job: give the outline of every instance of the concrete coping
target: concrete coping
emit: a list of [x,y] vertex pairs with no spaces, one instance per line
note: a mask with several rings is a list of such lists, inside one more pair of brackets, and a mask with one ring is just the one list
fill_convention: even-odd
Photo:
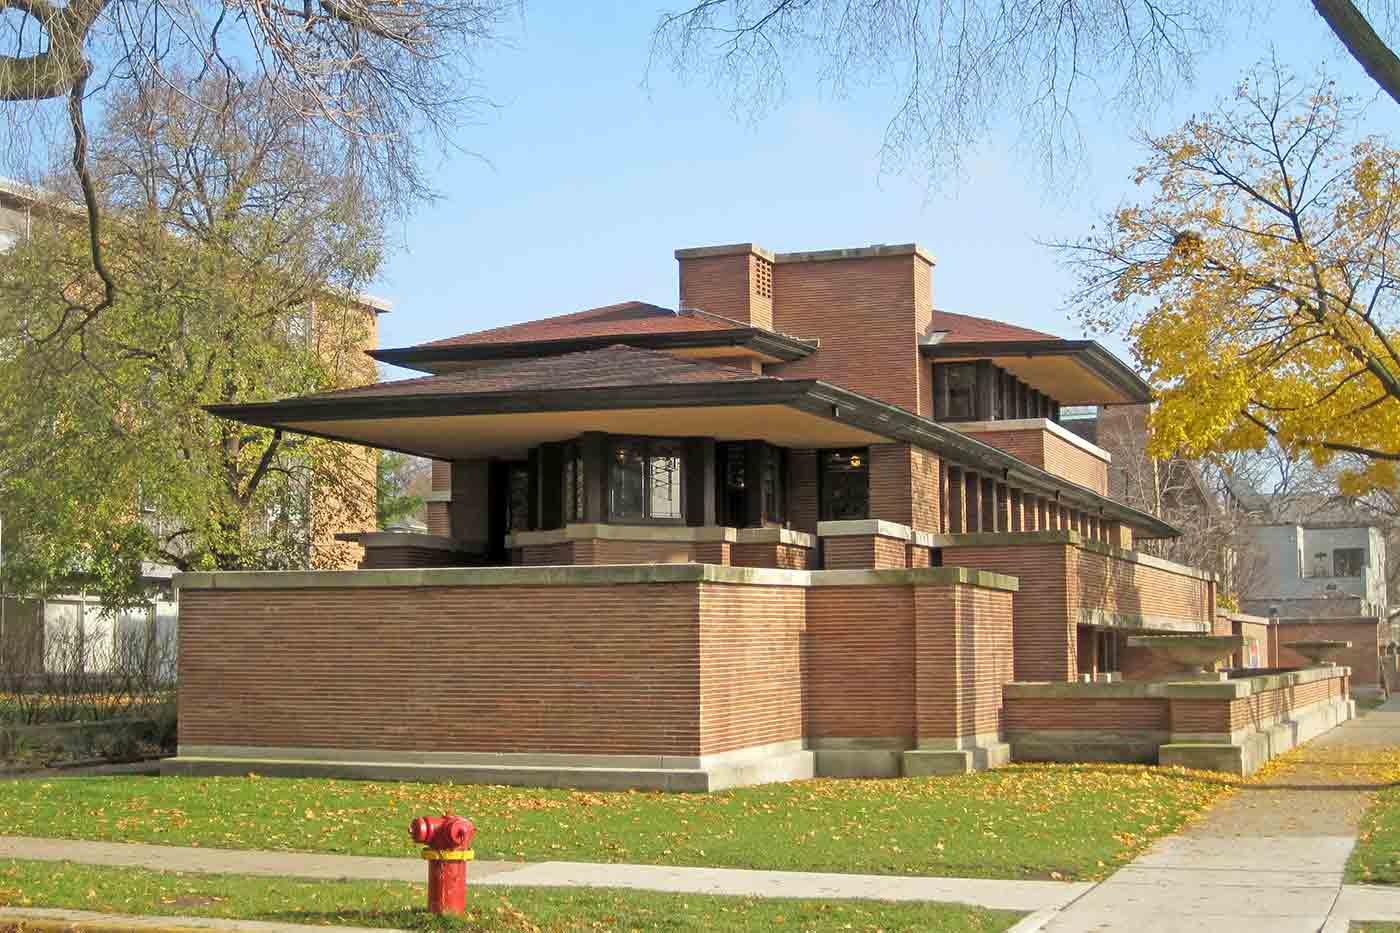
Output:
[[911,540],[913,531],[909,526],[878,519],[860,520],[822,521],[818,523],[817,530],[818,537],[880,536],[907,541]]
[[753,243],[738,243],[703,247],[679,248],[674,251],[674,256],[677,260],[698,259],[731,255],[756,255],[770,262],[775,262],[775,255],[772,251]]
[[877,244],[863,247],[843,248],[823,250],[777,253],[774,259],[775,263],[818,262],[870,258],[878,258],[902,256],[917,256],[932,265],[936,264],[936,257],[917,243],[904,244]]
[[386,531],[358,532],[336,533],[337,540],[357,543],[367,548],[390,547],[409,547],[428,550],[456,552],[466,550],[465,543],[448,537],[410,532]]
[[828,586],[934,586],[965,585],[1015,592],[1018,588],[1017,577],[958,567],[816,571],[737,567],[694,563],[655,564],[391,569],[373,570],[192,572],[175,574],[173,586],[178,590],[273,590],[501,586],[604,586],[670,583],[714,583],[805,587]]
[[1287,688],[1340,677],[1351,672],[1349,668],[1324,666],[1220,681],[1120,681],[1112,683],[1046,682],[1015,682],[1004,685],[1004,696],[1008,698],[1035,699],[1060,698],[1095,699],[1149,699],[1234,700],[1269,691]]
[[516,532],[506,537],[506,548],[560,544],[571,541],[600,539],[636,542],[686,543],[774,543],[812,548],[816,546],[815,536],[785,528],[736,528],[725,526],[639,525],[595,523],[571,523],[560,529]]
[[1200,570],[1137,551],[1128,550],[1088,539],[1078,532],[1068,529],[1050,529],[1038,531],[1008,532],[984,532],[961,534],[940,534],[931,536],[938,547],[1011,547],[1050,544],[1064,544],[1125,561],[1212,583],[1216,578],[1212,572]]
[[817,544],[817,536],[808,533],[780,527],[737,528],[736,543],[745,544],[773,544],[815,548]]
[[1112,458],[1109,452],[1074,433],[1051,419],[1045,418],[1028,418],[988,421],[944,422],[945,426],[964,433],[980,433],[998,431],[1043,431],[1107,463],[1112,463]]

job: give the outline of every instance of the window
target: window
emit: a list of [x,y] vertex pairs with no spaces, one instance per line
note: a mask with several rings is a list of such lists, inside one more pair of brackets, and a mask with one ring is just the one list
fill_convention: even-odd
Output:
[[765,522],[780,524],[785,520],[785,488],[784,481],[786,461],[784,449],[765,444],[763,464],[763,509]]
[[868,516],[869,483],[868,476],[868,452],[864,449],[827,451],[821,454],[821,520],[865,520]]
[[1333,575],[1339,577],[1362,577],[1365,567],[1365,552],[1363,548],[1338,548],[1333,550]]
[[971,420],[975,419],[976,364],[943,364],[938,368],[943,372],[946,388],[946,401],[940,398],[944,403],[944,410],[938,417],[942,420]]
[[565,445],[563,455],[563,500],[562,504],[565,522],[580,522],[584,520],[585,508],[585,488],[584,471],[581,446],[576,442]]
[[615,520],[676,522],[683,519],[683,459],[680,444],[674,442],[631,438],[614,440],[610,445],[609,468],[609,518]]
[[514,464],[509,467],[507,475],[506,527],[509,532],[530,530],[530,476],[528,466],[521,464]]

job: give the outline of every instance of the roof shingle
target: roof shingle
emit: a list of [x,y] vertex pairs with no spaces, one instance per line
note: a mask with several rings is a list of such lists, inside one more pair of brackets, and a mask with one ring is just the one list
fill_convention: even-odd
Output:
[[418,345],[422,347],[442,347],[534,342],[603,336],[622,336],[639,334],[725,331],[748,326],[738,322],[727,323],[709,316],[681,312],[638,301],[622,303],[450,337]]
[[930,334],[937,332],[947,332],[941,343],[961,343],[989,341],[1048,340],[1062,339],[1054,335],[991,319],[954,313],[935,309],[932,313],[932,320],[928,330]]
[[619,344],[600,349],[551,356],[504,361],[462,371],[375,384],[303,396],[308,399],[402,397],[548,390],[757,381],[776,382],[778,378],[754,374],[751,370],[679,358],[665,352],[635,348]]

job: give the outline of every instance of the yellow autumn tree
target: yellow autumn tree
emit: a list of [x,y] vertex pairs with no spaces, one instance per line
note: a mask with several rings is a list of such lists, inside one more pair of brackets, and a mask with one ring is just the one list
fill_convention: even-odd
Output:
[[1158,395],[1152,421],[1152,453],[1165,457],[1262,448],[1271,438],[1291,452],[1308,454],[1321,465],[1343,454],[1353,463],[1343,483],[1349,493],[1394,486],[1400,454],[1400,232],[1400,152],[1380,138],[1355,133],[1358,108],[1326,79],[1303,83],[1274,65],[1254,69],[1216,113],[1193,118],[1175,132],[1143,139],[1150,155],[1136,176],[1144,197],[1119,208],[1090,237],[1064,247],[1081,280],[1072,304],[1089,330],[1126,332],[1138,361]]

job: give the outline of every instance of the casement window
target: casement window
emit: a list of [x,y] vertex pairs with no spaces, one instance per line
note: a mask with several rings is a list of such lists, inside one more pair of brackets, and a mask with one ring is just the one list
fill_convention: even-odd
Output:
[[583,522],[585,514],[585,472],[581,445],[575,441],[563,446],[563,479],[562,506],[565,522]]
[[762,480],[763,518],[766,523],[781,524],[786,520],[786,492],[785,485],[786,463],[786,453],[785,449],[765,444],[763,451],[763,475]]
[[1365,550],[1361,548],[1338,548],[1333,550],[1332,561],[1333,576],[1340,577],[1363,577],[1365,566]]
[[683,446],[676,441],[640,438],[611,438],[608,451],[608,486],[609,520],[615,522],[640,521],[646,522],[679,523],[684,520],[684,465]]
[[511,464],[506,473],[506,530],[510,532],[530,530],[530,472],[527,464]]
[[934,419],[946,422],[965,421],[1010,420],[1041,417],[1059,421],[1058,402],[1019,380],[1011,373],[985,360],[971,362],[939,363],[933,365],[933,385]]
[[820,516],[822,521],[864,520],[869,516],[869,457],[867,448],[824,451],[820,453],[821,472],[820,479]]

